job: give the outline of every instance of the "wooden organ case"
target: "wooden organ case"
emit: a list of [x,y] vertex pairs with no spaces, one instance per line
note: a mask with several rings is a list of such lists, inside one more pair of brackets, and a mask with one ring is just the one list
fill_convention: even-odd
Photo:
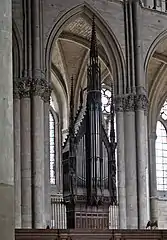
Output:
[[[71,80],[70,114],[69,125],[69,134],[63,146],[63,195],[67,210],[67,228],[96,229],[105,229],[109,228],[109,206],[116,203],[116,175],[115,152],[116,145],[115,141],[114,124],[114,114],[113,97],[112,95],[111,108],[111,131],[109,139],[102,123],[101,78],[101,71],[98,58],[98,52],[96,40],[95,22],[93,17],[91,44],[90,52],[89,64],[87,72],[87,95],[85,111],[83,109],[83,101],[82,99],[77,115],[74,119],[74,110],[73,77]],[[81,114],[82,114],[82,119],[76,132],[76,124]]]

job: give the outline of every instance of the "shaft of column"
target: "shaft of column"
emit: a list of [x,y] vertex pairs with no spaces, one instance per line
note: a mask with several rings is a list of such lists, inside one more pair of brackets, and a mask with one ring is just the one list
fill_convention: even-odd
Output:
[[20,152],[21,154],[20,137],[20,103],[19,94],[14,93],[14,108],[13,112],[14,116],[14,177],[15,189],[14,187],[15,193],[15,228],[21,228],[21,157]]
[[46,221],[46,225],[51,225],[51,196],[50,179],[50,163],[49,158],[50,160],[49,142],[49,102],[45,102],[47,103],[44,103],[44,129],[45,127],[44,134],[44,144],[45,152],[44,150],[45,158],[45,163],[44,167],[45,177],[45,211]]
[[136,144],[135,123],[134,101],[134,100],[132,95],[130,95],[126,97],[125,109],[124,118],[124,129],[125,149],[125,171],[126,191],[126,208],[127,224],[127,228],[130,229],[137,229],[138,227],[138,216],[137,195],[137,182],[136,161]]
[[158,210],[157,193],[157,189],[156,172],[156,154],[155,150],[156,136],[156,132],[151,132],[149,135],[149,163],[150,169],[149,167],[150,185],[150,209],[151,221],[155,221],[158,220]]
[[44,55],[42,49],[43,49],[42,20],[42,5],[41,7],[42,1],[40,0],[35,0],[37,1],[31,0],[32,16],[31,22],[32,26],[32,164],[33,168],[32,169],[33,177],[32,175],[33,185],[33,228],[45,228],[46,226],[45,213],[44,215],[45,209],[45,187],[44,156],[44,150],[45,152],[44,145],[44,102],[42,98],[46,86],[45,83],[45,78],[43,68],[43,63]]
[[125,174],[125,163],[124,144],[124,115],[122,107],[122,104],[119,104],[123,101],[121,101],[116,104],[116,126],[117,146],[117,159],[118,179],[118,192],[119,212],[119,228],[122,229],[126,229],[126,193]]
[[149,157],[148,159],[149,153],[148,138],[148,114],[147,116],[148,111],[146,109],[145,114],[145,139],[146,149],[145,147],[146,154],[145,152],[146,160],[146,183],[147,199],[147,214],[149,220],[150,218],[150,200],[149,196],[150,190],[149,172]]
[[13,131],[13,88],[12,65],[12,0],[1,0],[0,3],[0,87],[0,124],[0,174],[0,231],[1,239],[10,240],[15,240],[14,233],[14,159],[13,138],[14,140]]
[[[22,191],[21,198],[21,203],[22,223],[22,228],[32,228],[32,192],[31,187],[32,183],[31,178],[32,177],[31,170],[31,118],[31,103],[30,96],[28,96],[24,95],[27,89],[26,88],[24,93],[22,88],[22,94],[20,102],[21,117],[21,193]],[[26,78],[25,81],[27,80],[28,81]],[[28,82],[25,83],[28,84]],[[27,90],[30,91],[30,89]]]
[[61,133],[61,126],[59,117],[57,113],[55,112],[53,112],[54,117],[55,121],[55,144],[56,150],[55,148],[56,152],[56,186],[58,190],[59,193],[62,193],[63,192],[63,188],[62,183],[63,183],[62,176],[62,161],[61,144],[62,140]]
[[32,177],[33,185],[32,183],[33,191],[33,228],[44,228],[46,227],[45,218],[44,220],[45,214],[44,215],[45,208],[45,193],[44,188],[45,180],[44,182],[45,177],[44,170],[44,116],[44,110],[43,101],[40,96],[33,96],[32,101],[32,155],[32,167],[33,165]]
[[145,229],[147,221],[148,221],[148,204],[147,199],[148,201],[147,194],[146,174],[147,167],[146,150],[146,145],[145,138],[146,140],[145,131],[145,117],[144,110],[140,109],[137,109],[136,112],[136,141],[137,161],[137,173],[138,181],[137,179],[138,189],[138,201],[139,221],[139,228],[141,229]]

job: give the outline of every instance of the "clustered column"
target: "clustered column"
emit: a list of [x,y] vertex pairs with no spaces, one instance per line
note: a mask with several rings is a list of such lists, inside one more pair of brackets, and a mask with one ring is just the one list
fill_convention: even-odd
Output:
[[32,92],[32,144],[32,175],[33,193],[32,191],[33,197],[33,227],[36,228],[44,228],[46,225],[46,221],[44,212],[45,212],[45,172],[44,165],[45,167],[44,159],[45,161],[44,154],[44,100],[49,100],[50,96],[50,88],[47,88],[48,86],[47,82],[43,79],[39,79],[37,78],[32,81],[33,85]]
[[135,121],[134,100],[134,95],[129,94],[125,96],[124,101],[124,115],[125,139],[124,137],[125,145],[125,171],[126,193],[126,204],[127,224],[127,228],[130,229],[134,229],[138,228],[138,216],[137,195],[137,180],[136,151],[136,136]]
[[148,159],[148,155],[146,152],[148,148],[147,143],[146,125],[147,123],[145,114],[147,107],[148,101],[145,93],[141,93],[139,94],[128,94],[116,97],[116,104],[117,132],[117,136],[118,142],[117,146],[118,178],[118,188],[119,210],[119,214],[120,228],[126,228],[130,229],[145,228],[146,223],[148,220],[148,211],[149,213],[148,204],[148,189],[146,184],[147,180]]
[[147,181],[147,176],[148,160],[146,152],[147,147],[146,130],[147,123],[145,120],[145,112],[147,109],[148,102],[146,93],[145,89],[141,87],[137,89],[136,102],[135,111],[136,109],[136,140],[137,160],[137,168],[138,182],[137,180],[138,188],[138,201],[139,221],[139,227],[140,229],[144,229],[148,220],[148,202],[147,187],[148,187],[146,183]]
[[[45,177],[44,162],[45,160],[49,162],[49,159],[44,158],[44,102],[49,102],[51,90],[50,84],[46,80],[42,79],[21,78],[17,80],[17,84],[14,85],[15,89],[14,94],[15,98],[14,103],[15,116],[14,120],[15,124],[15,186],[15,209],[16,227],[29,228],[42,228],[46,227],[46,212],[45,210],[46,206],[45,201],[46,195],[45,186],[46,188]],[[49,198],[49,192],[46,197]],[[48,214],[48,220],[50,217],[48,212]],[[35,97],[35,103],[33,102]]]

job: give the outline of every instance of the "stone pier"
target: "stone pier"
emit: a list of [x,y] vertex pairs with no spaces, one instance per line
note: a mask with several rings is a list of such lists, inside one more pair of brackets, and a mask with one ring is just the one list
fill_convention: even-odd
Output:
[[13,88],[12,65],[12,10],[11,12],[12,5],[11,0],[1,0],[0,3],[0,113],[0,151],[0,232],[2,240],[10,240],[14,239],[14,164],[13,141]]

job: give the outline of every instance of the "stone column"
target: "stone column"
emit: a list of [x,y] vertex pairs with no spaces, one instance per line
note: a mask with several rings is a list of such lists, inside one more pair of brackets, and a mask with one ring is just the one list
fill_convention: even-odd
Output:
[[39,95],[37,94],[40,94],[40,88],[42,87],[40,79],[34,79],[33,86],[32,109],[32,167],[32,175],[33,207],[33,228],[44,228],[46,227],[44,210],[45,210],[45,184],[44,163],[44,106],[43,101]]
[[32,171],[33,177],[32,175],[33,184],[32,182],[33,192],[33,228],[46,228],[46,220],[45,215],[43,211],[45,211],[45,173],[44,169],[45,163],[44,164],[45,159],[44,154],[45,149],[44,148],[44,102],[45,94],[47,91],[47,83],[45,79],[44,68],[44,59],[43,42],[43,38],[42,7],[42,0],[37,0],[35,1],[31,1],[32,17],[31,21],[32,39],[32,167]]
[[147,112],[148,108],[145,112],[145,142],[146,146],[145,151],[146,151],[145,155],[146,159],[146,183],[147,199],[147,215],[149,220],[150,218],[150,200],[149,196],[150,190],[149,175],[149,164],[148,157],[149,153],[147,152],[149,152],[148,143],[148,115],[147,117],[148,110]]
[[44,150],[45,158],[45,164],[44,168],[45,176],[45,211],[46,221],[46,225],[51,225],[51,195],[50,178],[50,159],[49,142],[49,109],[50,105],[49,102],[45,102],[44,105],[44,141],[44,146],[45,152]]
[[138,198],[139,218],[139,228],[141,229],[145,229],[147,221],[148,221],[148,211],[147,206],[148,208],[147,201],[147,195],[146,174],[147,163],[146,152],[146,128],[145,123],[146,125],[145,116],[145,109],[146,111],[148,101],[145,93],[139,92],[136,96],[136,124],[136,141],[137,161],[137,175],[138,179],[137,181],[138,187],[137,185],[138,191]]
[[137,195],[137,182],[136,161],[136,141],[135,126],[135,122],[134,101],[134,95],[127,95],[126,97],[125,95],[124,116],[124,130],[125,152],[125,170],[126,192],[126,204],[127,228],[130,229],[137,229],[138,227],[138,216]]
[[119,228],[122,229],[126,229],[126,192],[125,173],[125,163],[124,144],[124,120],[123,105],[122,98],[117,98],[116,101],[116,121],[117,149],[117,159],[118,179],[118,193],[119,213]]
[[156,132],[151,132],[149,135],[149,164],[150,188],[150,209],[151,221],[159,220],[158,219],[158,208],[157,193],[157,189],[156,172],[156,155],[155,148],[156,136]]
[[13,88],[12,65],[12,4],[12,0],[1,0],[0,3],[0,231],[1,239],[10,240],[14,240],[14,177],[14,165],[13,132]]
[[31,184],[32,186],[31,177],[32,177],[31,170],[31,117],[31,102],[30,98],[31,86],[31,79],[27,78],[22,78],[20,81],[20,105],[21,133],[21,204],[22,224],[22,228],[32,228],[32,195]]
[[14,81],[14,89],[13,93],[14,101],[13,105],[14,107],[13,111],[14,119],[14,183],[15,189],[14,187],[15,193],[15,228],[21,228],[21,157],[20,134],[20,99],[19,86],[18,87],[19,81],[20,80],[16,79]]

